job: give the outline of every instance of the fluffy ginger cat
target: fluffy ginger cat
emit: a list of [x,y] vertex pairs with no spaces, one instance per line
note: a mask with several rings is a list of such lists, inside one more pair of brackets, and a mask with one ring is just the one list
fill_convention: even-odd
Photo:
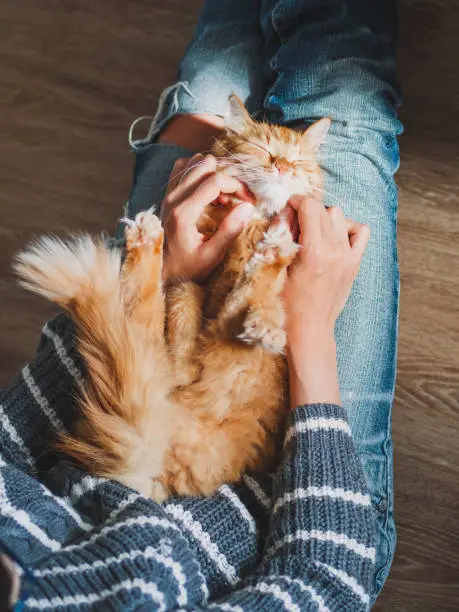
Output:
[[[303,132],[253,121],[237,96],[230,97],[226,128],[212,149],[220,169],[244,181],[256,197],[256,213],[225,258],[204,285],[178,281],[163,288],[161,281],[163,232],[159,218],[151,211],[142,212],[127,222],[125,260],[119,249],[109,250],[102,241],[84,235],[65,242],[46,236],[17,256],[15,267],[23,286],[51,300],[69,312],[77,327],[77,345],[86,365],[86,380],[79,399],[82,416],[72,434],[61,435],[57,446],[89,472],[117,480],[160,502],[172,495],[211,495],[222,483],[237,482],[246,470],[273,470],[288,404],[286,365],[283,353],[285,344],[284,317],[281,296],[287,269],[298,249],[286,224],[269,225],[273,216],[282,210],[291,194],[311,194],[322,188],[322,174],[315,156],[328,131],[330,119],[322,119]],[[211,235],[232,205],[210,204],[200,222],[200,231]]]

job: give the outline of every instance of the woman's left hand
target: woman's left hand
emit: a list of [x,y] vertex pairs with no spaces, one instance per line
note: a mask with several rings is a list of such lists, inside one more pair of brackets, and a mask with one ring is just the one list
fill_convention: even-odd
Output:
[[[251,217],[253,210],[253,197],[245,186],[235,178],[216,172],[217,166],[215,157],[197,155],[190,159],[178,159],[174,166],[166,195],[161,208],[161,218],[165,233],[163,276],[164,281],[174,278],[185,280],[203,280],[218,264]],[[214,236],[208,240],[197,230],[198,220],[207,205],[221,198],[225,194],[232,194],[242,201],[228,215],[221,224]]]

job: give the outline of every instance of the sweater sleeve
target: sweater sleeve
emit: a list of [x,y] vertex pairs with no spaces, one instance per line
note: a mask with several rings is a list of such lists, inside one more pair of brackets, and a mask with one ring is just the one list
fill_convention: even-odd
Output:
[[374,536],[375,526],[371,503],[362,469],[354,447],[345,410],[337,405],[315,404],[297,408],[290,416],[285,439],[283,459],[275,478],[272,510],[269,534],[261,563],[256,573],[249,577],[241,588],[215,604],[211,609],[232,610],[318,610],[322,612],[344,610],[365,610],[369,609],[375,560]]

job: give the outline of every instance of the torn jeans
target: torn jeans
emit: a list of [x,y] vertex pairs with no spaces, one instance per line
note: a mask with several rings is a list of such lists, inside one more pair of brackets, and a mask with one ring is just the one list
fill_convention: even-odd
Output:
[[349,300],[336,325],[339,376],[342,400],[348,412],[355,442],[369,483],[378,528],[377,567],[373,594],[375,599],[387,577],[393,557],[396,539],[393,512],[393,453],[391,433],[391,412],[395,383],[399,280],[396,243],[397,190],[394,178],[399,162],[397,136],[402,130],[395,109],[400,98],[394,72],[396,27],[395,4],[393,0],[322,2],[317,0],[245,1],[220,0],[207,2],[202,11],[195,35],[180,65],[177,83],[164,92],[157,110],[142,138],[133,138],[142,125],[136,125],[129,137],[136,156],[135,172],[128,208],[129,215],[161,202],[172,166],[177,158],[190,155],[190,151],[174,145],[159,144],[155,138],[168,120],[177,114],[194,113],[224,115],[227,97],[233,92],[239,95],[253,114],[266,116],[271,121],[299,128],[323,116],[332,117],[332,126],[321,161],[326,173],[325,204],[342,206],[346,215],[371,227],[371,239]]

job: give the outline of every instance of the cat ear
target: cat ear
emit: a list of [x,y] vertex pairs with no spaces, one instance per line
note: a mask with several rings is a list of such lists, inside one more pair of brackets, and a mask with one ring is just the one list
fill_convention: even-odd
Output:
[[226,128],[238,133],[243,132],[253,121],[250,116],[243,103],[237,95],[233,94],[228,99],[227,111],[224,120]]
[[328,116],[316,122],[306,129],[302,137],[303,144],[309,148],[315,153],[324,142],[325,142],[327,134],[331,125],[331,120]]

